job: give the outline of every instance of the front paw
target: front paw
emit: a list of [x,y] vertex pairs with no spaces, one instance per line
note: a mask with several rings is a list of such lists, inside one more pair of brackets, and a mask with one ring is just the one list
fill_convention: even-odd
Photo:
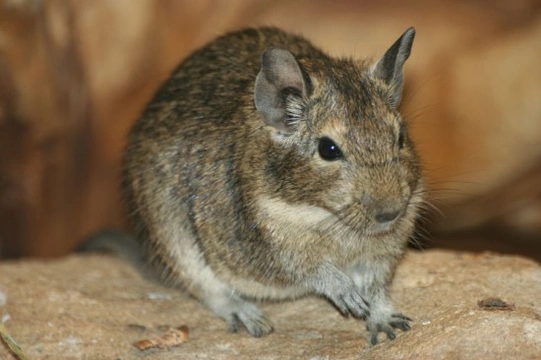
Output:
[[330,264],[327,264],[320,269],[320,274],[312,280],[315,292],[320,295],[324,296],[332,302],[343,315],[351,315],[357,318],[365,319],[370,316],[370,305],[363,297],[360,292],[355,286],[350,277]]
[[385,333],[389,340],[393,340],[396,338],[395,329],[399,329],[403,331],[410,331],[412,319],[400,313],[381,314],[373,313],[366,321],[367,330],[370,332],[370,341],[371,345],[376,345],[378,342],[378,334],[381,332]]
[[357,318],[364,319],[368,318],[370,315],[370,304],[355,290],[351,289],[351,291],[346,292],[342,292],[335,294],[330,294],[328,297],[330,300],[338,309],[343,315],[351,315]]

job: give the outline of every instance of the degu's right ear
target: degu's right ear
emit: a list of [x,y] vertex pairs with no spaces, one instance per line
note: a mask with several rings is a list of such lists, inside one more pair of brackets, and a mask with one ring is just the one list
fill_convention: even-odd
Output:
[[403,69],[405,61],[409,58],[415,34],[415,29],[411,27],[403,33],[403,34],[387,51],[381,59],[377,62],[372,70],[375,77],[380,79],[387,87],[387,96],[392,107],[396,109],[399,105],[402,99],[403,83]]
[[288,121],[287,96],[288,91],[295,93],[305,98],[307,90],[302,71],[296,59],[293,54],[286,50],[278,48],[269,48],[261,55],[261,68],[259,73],[256,78],[255,85],[254,100],[257,111],[261,114],[266,124],[270,125],[283,132],[289,133],[294,130],[292,124]]

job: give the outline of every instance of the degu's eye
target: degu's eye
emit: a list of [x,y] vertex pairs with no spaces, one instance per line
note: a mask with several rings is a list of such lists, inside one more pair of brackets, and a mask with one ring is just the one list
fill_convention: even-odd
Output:
[[341,150],[334,142],[334,141],[327,137],[323,137],[319,139],[318,152],[322,159],[329,161],[337,160],[343,157],[343,154]]

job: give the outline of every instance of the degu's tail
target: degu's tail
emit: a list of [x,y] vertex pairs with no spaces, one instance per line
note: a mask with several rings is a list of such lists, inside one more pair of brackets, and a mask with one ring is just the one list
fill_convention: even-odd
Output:
[[148,278],[148,267],[144,252],[142,247],[135,237],[128,233],[119,230],[109,229],[105,229],[89,235],[74,251],[78,253],[104,253],[113,255],[128,261],[143,273]]

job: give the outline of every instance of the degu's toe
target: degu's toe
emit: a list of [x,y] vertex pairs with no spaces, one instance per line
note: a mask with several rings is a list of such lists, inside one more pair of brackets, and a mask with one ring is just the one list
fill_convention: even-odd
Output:
[[391,318],[404,320],[410,322],[414,321],[409,317],[404,315],[405,314],[399,313],[395,313],[391,315]]
[[390,326],[395,329],[399,329],[403,331],[408,331],[411,329],[411,325],[406,321],[392,321],[388,324],[392,325]]
[[233,333],[237,333],[239,330],[239,322],[237,317],[233,316],[232,315],[231,319],[225,319],[227,326],[229,331]]
[[257,318],[244,319],[243,323],[247,330],[252,336],[257,337],[261,337],[267,335],[273,331],[273,326],[271,322],[265,317]]
[[389,340],[393,340],[397,337],[392,327],[388,324],[378,324],[373,326],[369,326],[370,335],[370,343],[372,346],[376,345],[379,341],[378,336],[380,332],[382,332],[386,335]]
[[376,322],[368,320],[367,323],[367,329],[370,333],[370,343],[372,346],[377,344],[379,341],[378,336],[380,332],[384,333],[389,340],[394,340],[397,336],[394,329],[398,329],[404,331],[408,331],[411,329],[411,325],[412,319],[402,314],[396,313],[388,316],[387,320]]
[[403,331],[408,331],[411,329],[411,325],[412,319],[400,313],[396,313],[392,315],[391,316],[391,321],[390,319],[389,324],[392,328],[396,329],[399,329]]
[[388,330],[384,333],[386,333],[388,339],[390,340],[394,340],[396,337],[396,336],[395,332],[391,330]]
[[255,337],[261,337],[267,335],[273,331],[273,326],[270,320],[265,317],[262,313],[244,312],[238,312],[233,315],[231,320],[227,319],[226,321],[229,329],[232,332],[238,332],[240,326],[244,327],[248,332],[251,335]]

